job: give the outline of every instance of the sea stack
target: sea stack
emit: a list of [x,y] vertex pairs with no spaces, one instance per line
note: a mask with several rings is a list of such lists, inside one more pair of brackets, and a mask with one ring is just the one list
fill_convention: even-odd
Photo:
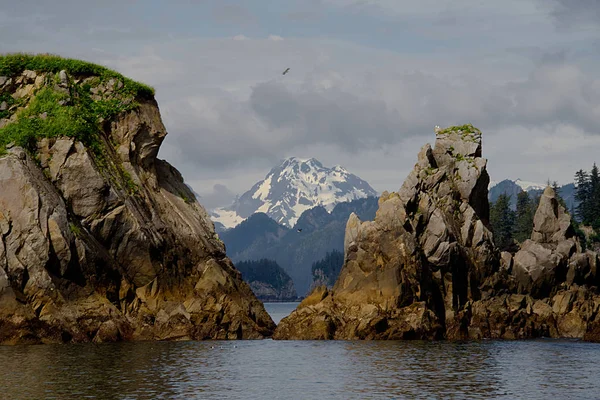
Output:
[[0,116],[0,343],[42,343],[132,340],[249,339],[270,336],[275,326],[270,317],[230,261],[209,217],[175,168],[156,156],[167,133],[151,88],[134,82],[100,66],[51,56],[10,55],[0,71],[0,95],[10,100]]
[[[538,283],[537,268],[523,263],[526,257],[499,252],[494,244],[489,222],[487,161],[482,156],[482,133],[470,124],[437,130],[434,148],[427,144],[421,150],[416,164],[398,193],[382,193],[375,221],[361,221],[351,214],[346,226],[344,266],[333,288],[317,287],[290,316],[281,321],[274,335],[275,339],[456,339],[558,337],[585,337],[592,340],[598,335],[600,300],[597,287],[598,255],[592,252],[582,253],[572,234],[568,214],[551,200],[553,194],[547,190],[538,210],[532,241],[543,241],[554,264],[542,267],[552,277]],[[521,251],[529,251],[533,245],[525,242]],[[559,254],[562,261],[555,263]]]
[[468,302],[481,298],[480,288],[485,278],[499,269],[499,253],[495,251],[488,226],[489,206],[487,199],[488,175],[486,171],[486,160],[481,157],[481,132],[470,125],[437,131],[434,148],[427,144],[420,151],[417,163],[398,193],[382,193],[375,220],[362,222],[352,214],[347,223],[345,238],[345,263],[333,290],[317,289],[290,316],[282,321],[276,332],[276,338],[403,339],[440,339],[446,337],[446,330],[457,329],[457,314]]

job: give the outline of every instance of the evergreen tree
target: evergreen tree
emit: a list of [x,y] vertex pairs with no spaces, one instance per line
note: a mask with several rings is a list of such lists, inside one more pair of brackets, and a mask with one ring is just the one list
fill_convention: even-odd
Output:
[[600,230],[600,173],[598,168],[595,162],[589,176],[589,210],[590,222],[592,226],[596,230]]
[[[600,232],[600,174],[598,166],[595,163],[589,173],[582,170],[577,171],[575,175],[576,187],[576,191],[575,195],[576,199],[579,203],[576,210],[579,221],[584,225],[591,225],[596,232]],[[593,242],[600,238],[597,234],[589,238]]]
[[324,258],[312,264],[312,271],[313,279],[314,281],[318,276],[317,270],[321,272],[327,279],[327,286],[330,287],[334,285],[340,272],[344,262],[344,254],[339,251],[334,249],[332,252],[327,252]]
[[518,242],[522,242],[530,237],[533,229],[533,220],[536,210],[535,204],[529,196],[527,192],[522,191],[517,195],[516,213],[515,211],[514,237]]
[[558,183],[557,181],[553,181],[551,185],[550,185],[554,191],[555,192],[555,196],[559,204],[565,208],[566,210],[567,208],[566,203],[562,197],[561,194],[561,188]]
[[502,193],[490,209],[490,222],[494,236],[495,244],[502,250],[508,250],[512,248],[514,244],[513,237],[513,231],[515,223],[515,212],[510,207],[510,196]]
[[236,263],[235,266],[241,273],[244,280],[249,283],[255,281],[263,282],[271,285],[278,290],[284,288],[291,279],[287,273],[274,260],[266,259],[261,259],[259,260],[255,260],[241,261]]
[[580,169],[575,175],[575,182],[576,186],[575,199],[579,202],[575,210],[578,221],[584,223],[589,223],[590,219],[589,200],[590,202],[590,185],[589,176],[587,172]]

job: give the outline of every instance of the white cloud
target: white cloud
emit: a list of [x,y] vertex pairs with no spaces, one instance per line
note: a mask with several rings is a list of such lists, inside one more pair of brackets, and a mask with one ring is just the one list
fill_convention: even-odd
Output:
[[269,40],[274,41],[283,41],[284,39],[283,37],[276,35],[269,35],[268,38]]
[[234,35],[233,40],[240,41],[248,40],[249,38],[244,35],[240,34],[235,36]]

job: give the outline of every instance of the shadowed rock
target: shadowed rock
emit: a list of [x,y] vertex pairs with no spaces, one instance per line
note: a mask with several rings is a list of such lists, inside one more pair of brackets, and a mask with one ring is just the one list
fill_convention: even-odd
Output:
[[[38,140],[34,158],[20,147],[12,147],[0,159],[0,326],[0,343],[72,342],[130,340],[213,339],[261,338],[270,335],[275,325],[229,260],[208,216],[175,168],[155,156],[166,134],[156,102],[146,98],[119,99],[140,104],[103,121],[99,141],[101,152],[95,151],[73,138],[59,137]],[[24,104],[33,100],[33,87],[59,81],[57,85],[73,91],[77,85],[93,82],[92,77],[68,77],[64,71],[56,75],[27,71],[20,76],[10,78],[12,84],[3,88],[24,97]],[[90,89],[93,99],[114,99],[124,83],[113,80]]]

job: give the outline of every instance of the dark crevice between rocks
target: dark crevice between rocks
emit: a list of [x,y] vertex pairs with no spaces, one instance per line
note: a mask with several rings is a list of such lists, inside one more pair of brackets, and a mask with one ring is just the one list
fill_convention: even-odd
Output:
[[455,310],[459,310],[469,301],[469,270],[462,256],[456,252],[452,252],[450,256],[450,268],[452,276],[452,305]]
[[21,278],[20,287],[19,285],[18,290],[22,293],[24,293],[26,285],[29,279],[29,274],[28,269],[26,266],[23,270],[23,272]]
[[387,318],[383,318],[380,320],[374,325],[375,333],[379,335],[379,334],[383,334],[388,328],[389,330],[389,324]]
[[424,258],[421,260],[422,266],[422,272],[420,281],[421,289],[421,296],[420,300],[426,302],[428,308],[432,310],[436,316],[441,327],[434,335],[436,339],[442,339],[446,330],[446,310],[443,293],[443,282],[439,281],[435,277],[433,270],[436,268]]
[[73,335],[70,333],[66,331],[62,331],[61,336],[61,341],[64,343],[70,343],[73,338]]
[[490,180],[489,176],[486,171],[483,170],[479,178],[476,182],[475,186],[471,192],[469,199],[469,203],[474,210],[476,214],[485,226],[489,229],[492,229],[489,221],[490,213],[490,207],[488,199],[488,187]]

